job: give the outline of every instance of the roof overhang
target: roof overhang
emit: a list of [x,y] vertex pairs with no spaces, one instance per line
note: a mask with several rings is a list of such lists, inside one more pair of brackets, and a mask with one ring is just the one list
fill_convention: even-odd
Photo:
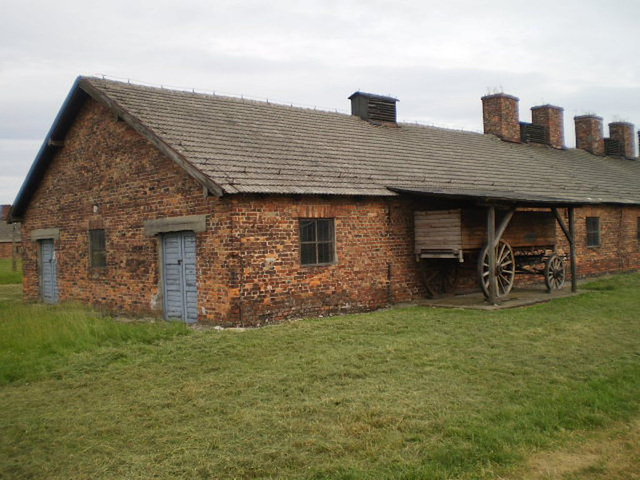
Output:
[[489,190],[474,190],[459,188],[446,189],[432,186],[422,187],[387,187],[392,191],[402,195],[421,197],[450,201],[462,205],[492,206],[521,207],[546,207],[551,208],[578,207],[586,205],[595,205],[609,203],[596,199],[579,199],[545,196],[513,191]]

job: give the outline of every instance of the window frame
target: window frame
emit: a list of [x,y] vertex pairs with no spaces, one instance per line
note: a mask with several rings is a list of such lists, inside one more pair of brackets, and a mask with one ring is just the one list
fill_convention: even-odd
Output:
[[[589,248],[596,248],[601,247],[602,242],[601,235],[601,225],[599,216],[585,216],[586,240],[586,246]],[[590,226],[590,222],[595,222],[593,221],[597,222],[597,227],[596,229],[592,223]]]
[[[299,257],[301,266],[307,267],[334,265],[337,261],[335,226],[335,218],[321,217],[323,218],[299,218],[298,227],[300,256]],[[314,232],[314,240],[303,240],[303,228],[306,222],[311,222],[315,225]],[[329,240],[322,240],[318,239],[318,224],[326,221],[329,228]],[[319,249],[321,245],[329,245],[329,250],[331,258],[329,262],[319,262],[320,253]],[[314,262],[305,261],[305,246],[314,245]]]
[[89,265],[91,269],[103,269],[107,267],[106,242],[106,231],[102,228],[97,228],[95,229],[89,229],[88,233],[89,241]]

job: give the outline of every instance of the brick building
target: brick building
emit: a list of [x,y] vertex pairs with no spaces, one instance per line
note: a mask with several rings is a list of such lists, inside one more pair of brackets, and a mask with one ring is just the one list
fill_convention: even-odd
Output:
[[7,258],[11,258],[18,253],[21,240],[21,230],[19,224],[12,224],[8,223],[10,209],[11,205],[0,205],[0,258],[6,259]]
[[[351,96],[352,116],[225,97],[147,87],[81,76],[76,82],[55,121],[16,199],[11,218],[22,221],[25,300],[78,301],[117,311],[228,325],[260,325],[290,317],[360,311],[418,298],[428,293],[423,257],[416,247],[416,212],[447,211],[463,219],[480,217],[480,227],[467,236],[478,245],[504,236],[574,254],[575,277],[640,268],[640,163],[634,160],[633,125],[610,124],[610,138],[604,139],[600,117],[576,117],[577,149],[565,149],[561,108],[548,105],[533,108],[531,124],[519,122],[518,98],[502,94],[483,97],[485,135],[396,122],[396,99],[358,92]],[[463,268],[453,290],[476,289],[477,246],[453,252]],[[491,272],[489,294],[495,300],[497,281]],[[532,219],[553,229],[539,232]],[[488,254],[489,265],[496,266],[495,255]]]

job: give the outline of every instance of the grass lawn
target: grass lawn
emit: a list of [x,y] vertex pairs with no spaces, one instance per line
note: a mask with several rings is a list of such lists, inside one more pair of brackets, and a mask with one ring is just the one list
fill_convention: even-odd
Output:
[[17,261],[17,267],[15,273],[12,269],[12,258],[6,259],[0,259],[0,285],[17,284],[22,282],[22,265],[20,260]]
[[[0,286],[0,350],[3,373],[0,388],[0,478],[72,479],[77,478],[266,478],[363,479],[632,478],[638,472],[640,385],[640,275],[623,275],[587,284],[583,295],[526,308],[493,312],[401,307],[367,314],[298,321],[249,331],[196,331],[168,324],[118,323],[78,307],[21,305],[15,286]],[[590,461],[556,476],[536,476],[532,462],[550,462],[549,455],[607,439],[628,425],[634,425],[629,448],[637,453],[627,474],[606,462]]]

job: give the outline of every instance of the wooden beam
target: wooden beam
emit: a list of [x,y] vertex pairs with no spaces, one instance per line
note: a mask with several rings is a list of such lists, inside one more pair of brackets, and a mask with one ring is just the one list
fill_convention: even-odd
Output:
[[515,211],[515,208],[510,209],[502,220],[495,234],[494,242],[493,243],[494,249],[497,247]]
[[553,206],[552,210],[556,219],[569,243],[570,255],[571,281],[571,286],[572,292],[577,292],[577,267],[575,247],[575,222],[574,207],[568,207],[569,225],[567,226],[557,208]]
[[495,273],[496,266],[495,229],[495,206],[489,206],[487,212],[487,245],[489,246],[488,251],[489,269],[488,302],[492,305],[497,305],[497,285]]
[[557,208],[553,207],[552,210],[557,221],[564,233],[568,241],[571,242],[571,236],[572,236]]

